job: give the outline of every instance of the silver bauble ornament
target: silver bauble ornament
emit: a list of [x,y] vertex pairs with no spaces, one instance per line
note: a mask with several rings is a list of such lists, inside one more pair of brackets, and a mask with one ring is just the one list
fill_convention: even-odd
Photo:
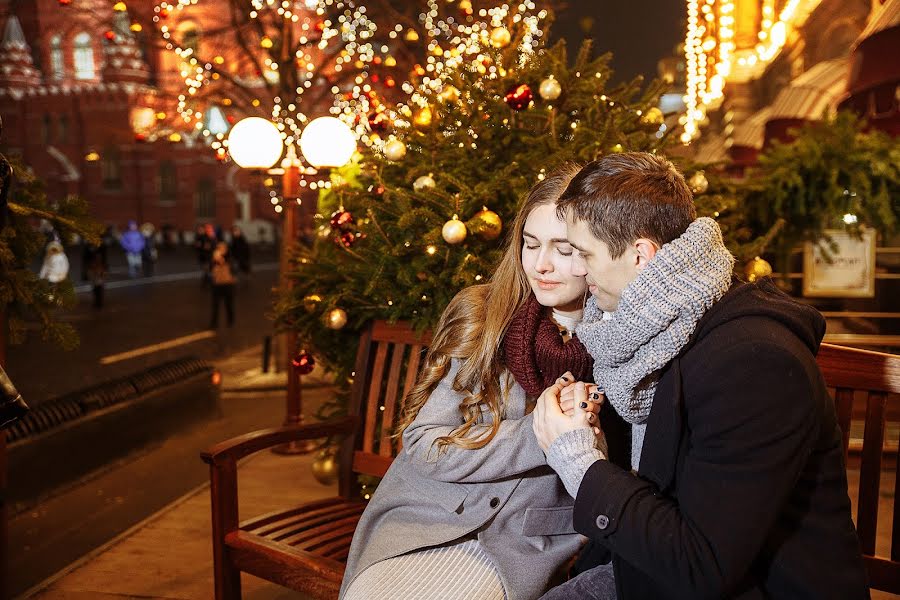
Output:
[[419,177],[414,181],[413,186],[414,191],[419,192],[432,189],[435,187],[436,183],[431,174],[423,175]]
[[395,139],[388,141],[384,146],[383,151],[386,158],[391,161],[400,161],[405,155],[407,150],[405,145],[402,141]]
[[450,220],[445,223],[442,228],[442,238],[449,244],[457,244],[465,240],[467,233],[466,225],[455,216]]
[[539,88],[539,95],[545,100],[551,101],[557,99],[561,94],[562,89],[559,81],[551,76],[540,83]]

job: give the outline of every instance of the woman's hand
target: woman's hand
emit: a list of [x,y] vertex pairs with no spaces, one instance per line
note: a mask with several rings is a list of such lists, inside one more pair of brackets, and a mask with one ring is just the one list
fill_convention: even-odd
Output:
[[[563,413],[570,417],[574,415],[574,406],[575,390],[574,381],[567,382],[562,377],[556,381],[564,385],[560,394],[560,407]],[[598,387],[594,384],[586,384],[587,397],[586,406],[582,407],[585,411],[594,415],[598,414],[605,400],[605,396],[600,392]]]
[[[580,407],[585,413],[585,417],[587,421],[593,428],[595,433],[599,434],[598,420],[597,416],[605,400],[605,396],[603,394],[595,384],[585,384],[586,398],[578,402],[585,405]],[[559,405],[562,412],[567,416],[571,417],[575,415],[575,392],[576,388],[574,378],[570,372],[567,372],[555,382],[563,386],[560,392],[559,399]]]

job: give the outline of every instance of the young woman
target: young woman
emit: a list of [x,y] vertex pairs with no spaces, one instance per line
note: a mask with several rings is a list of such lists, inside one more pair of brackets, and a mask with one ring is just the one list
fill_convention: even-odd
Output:
[[431,598],[477,600],[538,598],[554,574],[579,548],[582,540],[572,529],[572,499],[547,464],[532,431],[531,409],[538,394],[565,375],[569,382],[590,380],[592,362],[583,345],[571,335],[581,317],[586,291],[584,279],[570,275],[571,247],[566,240],[566,225],[556,217],[555,203],[578,168],[567,164],[533,187],[513,223],[510,243],[491,282],[462,290],[448,306],[436,328],[418,382],[406,399],[398,428],[402,433],[403,448],[377,489],[355,531],[341,592],[343,600]]

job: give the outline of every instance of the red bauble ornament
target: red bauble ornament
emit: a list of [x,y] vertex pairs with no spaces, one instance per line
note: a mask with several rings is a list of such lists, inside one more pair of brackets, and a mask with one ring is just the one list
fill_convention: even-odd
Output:
[[383,112],[377,112],[369,115],[368,120],[370,130],[376,133],[385,133],[389,128],[391,124],[390,118]]
[[169,15],[169,10],[166,8],[161,8],[159,12],[159,16],[164,19],[168,17]]
[[338,210],[331,214],[330,225],[333,230],[340,231],[344,231],[350,227],[353,223],[353,218],[350,212],[342,210]]
[[115,39],[115,32],[112,30],[108,30],[104,32],[104,36],[107,40],[112,41]]
[[58,0],[58,4],[63,7],[68,6],[72,4],[72,0]]
[[340,245],[346,248],[350,248],[357,241],[358,237],[354,233],[349,231],[345,231],[335,238],[335,241]]
[[312,372],[315,365],[315,361],[312,355],[304,350],[300,350],[293,358],[291,362],[292,366],[299,375],[306,375]]
[[504,97],[504,99],[508,106],[514,110],[521,111],[529,106],[533,99],[533,93],[530,87],[526,84],[521,84],[510,89]]

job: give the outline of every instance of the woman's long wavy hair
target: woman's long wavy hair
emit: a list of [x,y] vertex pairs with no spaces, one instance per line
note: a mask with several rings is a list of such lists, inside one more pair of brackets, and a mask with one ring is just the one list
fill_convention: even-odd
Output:
[[[416,384],[407,396],[396,429],[398,437],[409,426],[438,384],[448,374],[451,359],[460,359],[461,365],[452,383],[453,390],[464,393],[465,397],[459,407],[463,424],[448,435],[437,439],[439,453],[451,444],[467,449],[482,448],[491,441],[499,429],[503,407],[500,380],[501,376],[511,377],[505,370],[500,350],[502,340],[515,314],[533,293],[522,265],[523,232],[526,220],[537,207],[547,204],[554,204],[580,169],[575,163],[565,163],[532,187],[521,206],[509,232],[506,249],[493,276],[488,283],[469,287],[460,291],[448,305],[435,328],[430,346]],[[484,428],[485,412],[491,416],[490,429]]]

